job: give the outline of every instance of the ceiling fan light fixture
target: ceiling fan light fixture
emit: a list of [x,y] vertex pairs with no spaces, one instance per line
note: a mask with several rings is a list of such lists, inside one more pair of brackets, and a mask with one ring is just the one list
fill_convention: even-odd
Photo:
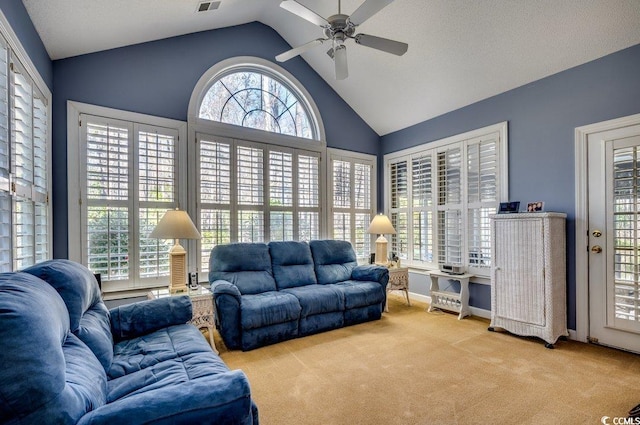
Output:
[[340,44],[333,48],[335,68],[336,80],[345,80],[348,76],[348,71],[347,58],[346,47],[344,44]]

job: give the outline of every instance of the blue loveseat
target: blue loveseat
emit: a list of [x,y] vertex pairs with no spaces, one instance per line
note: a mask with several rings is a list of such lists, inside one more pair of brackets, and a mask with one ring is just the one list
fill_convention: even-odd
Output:
[[186,324],[192,314],[191,302],[188,296],[166,298],[127,305],[108,311],[101,299],[98,285],[92,273],[81,265],[65,260],[53,260],[38,264],[21,272],[0,274],[0,424],[258,424],[257,409],[251,399],[248,381],[242,371],[230,371],[194,326]]
[[389,277],[387,267],[371,265],[357,266],[355,251],[349,242],[330,240],[316,240],[308,243],[294,241],[262,243],[238,243],[216,246],[211,251],[209,278],[215,304],[216,324],[227,348],[247,350],[289,339],[380,318],[386,301],[386,287]]

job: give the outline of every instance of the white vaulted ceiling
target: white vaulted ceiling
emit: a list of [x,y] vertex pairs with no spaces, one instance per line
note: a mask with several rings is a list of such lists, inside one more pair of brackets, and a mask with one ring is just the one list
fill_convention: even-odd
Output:
[[[301,55],[379,135],[385,135],[547,76],[640,43],[640,0],[396,0],[358,28],[360,32],[409,43],[409,50],[404,56],[398,57],[349,42],[347,46],[349,77],[342,81],[335,81],[333,63],[322,46]],[[323,35],[321,29],[279,7],[280,0],[222,0],[218,10],[196,14],[199,0],[22,0],[52,60],[184,34],[259,21],[274,28],[293,48]],[[325,18],[338,12],[338,0],[297,0]],[[351,14],[364,0],[342,0],[342,13]]]

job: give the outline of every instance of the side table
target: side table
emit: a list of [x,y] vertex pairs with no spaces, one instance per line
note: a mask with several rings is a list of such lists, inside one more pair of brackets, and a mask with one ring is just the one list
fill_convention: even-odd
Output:
[[[459,313],[458,320],[471,315],[469,305],[469,279],[475,275],[469,274],[456,275],[438,271],[430,271],[431,284],[430,289],[431,303],[428,311],[430,312],[438,308]],[[460,293],[442,290],[440,290],[439,283],[439,278],[443,278],[460,282]]]
[[193,314],[192,318],[189,322],[199,329],[206,328],[208,331],[210,346],[216,354],[219,354],[214,341],[213,332],[215,327],[214,322],[214,309],[212,293],[209,289],[199,285],[197,289],[193,289],[189,288],[188,292],[172,293],[167,289],[153,290],[149,292],[147,298],[152,299],[174,296],[189,295],[192,302]]
[[[410,302],[409,293],[408,267],[398,267],[394,268],[389,268],[389,281],[387,287],[387,296],[390,290],[399,290],[404,291],[407,299],[408,306],[411,306]],[[388,301],[385,305],[385,312],[388,312]]]

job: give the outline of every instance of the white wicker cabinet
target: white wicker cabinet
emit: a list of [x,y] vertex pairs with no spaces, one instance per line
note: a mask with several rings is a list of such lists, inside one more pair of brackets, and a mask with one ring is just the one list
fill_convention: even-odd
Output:
[[491,323],[489,329],[501,328],[517,335],[538,337],[547,342],[546,347],[551,349],[559,337],[568,335],[566,323],[566,247],[565,224],[566,214],[558,213],[520,213],[495,215],[491,216],[492,260]]

